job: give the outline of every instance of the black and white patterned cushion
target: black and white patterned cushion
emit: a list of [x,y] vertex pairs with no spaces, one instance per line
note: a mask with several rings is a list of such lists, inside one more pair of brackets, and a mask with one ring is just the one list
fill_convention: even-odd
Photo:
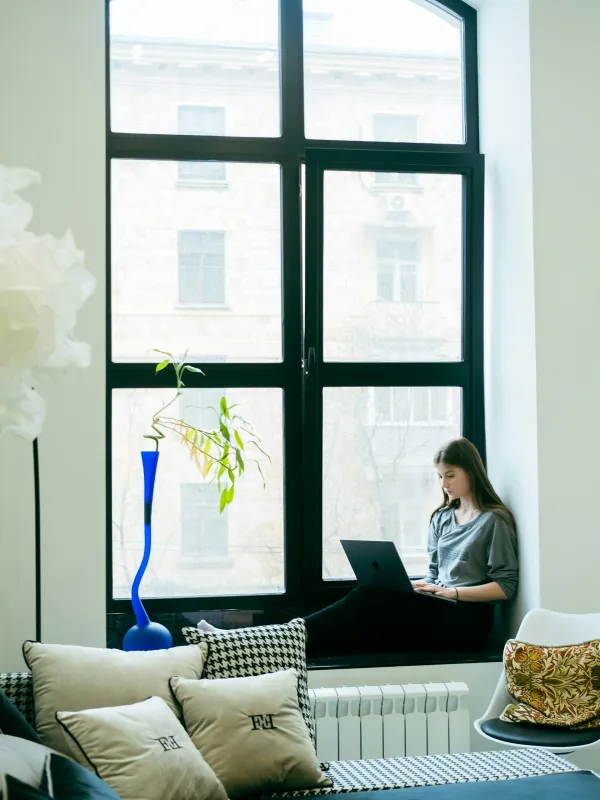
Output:
[[541,749],[527,748],[527,749],[413,757],[331,762],[328,776],[333,782],[332,788],[311,789],[262,794],[261,800],[270,800],[326,794],[346,793],[476,782],[498,781],[577,771],[577,767],[564,759]]
[[188,645],[205,642],[209,645],[208,657],[201,677],[209,679],[240,677],[250,677],[292,668],[296,670],[298,675],[298,698],[300,709],[314,742],[314,721],[311,714],[307,682],[306,655],[306,632],[304,619],[295,619],[288,623],[215,632],[200,631],[193,627],[186,627],[181,630]]
[[35,717],[33,699],[33,687],[31,673],[24,673],[12,672],[10,673],[0,673],[0,687],[23,715],[29,724],[35,726]]

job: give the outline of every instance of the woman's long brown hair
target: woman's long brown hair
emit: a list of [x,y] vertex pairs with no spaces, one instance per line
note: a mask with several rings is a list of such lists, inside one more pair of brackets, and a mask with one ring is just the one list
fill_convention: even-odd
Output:
[[[469,478],[474,507],[481,511],[491,511],[495,512],[515,528],[515,521],[512,514],[502,501],[495,491],[488,477],[479,452],[473,444],[464,437],[451,441],[438,450],[434,457],[434,466],[444,463],[449,466],[462,468],[467,474]],[[449,506],[456,508],[461,504],[459,499],[451,501],[443,490],[443,502],[432,512],[432,517],[441,509]]]

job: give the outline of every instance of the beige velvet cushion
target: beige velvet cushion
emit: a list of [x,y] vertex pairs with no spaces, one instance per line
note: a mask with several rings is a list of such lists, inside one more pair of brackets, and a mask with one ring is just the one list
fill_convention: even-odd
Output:
[[180,713],[170,691],[168,682],[171,675],[195,679],[201,676],[207,649],[207,645],[190,645],[155,651],[127,652],[121,650],[25,642],[23,648],[25,660],[32,673],[33,681],[36,728],[44,744],[68,755],[64,736],[55,719],[56,711],[73,711],[131,704],[155,695],[163,698],[176,714]]
[[191,681],[180,677],[171,679],[171,686],[183,710],[184,723],[194,743],[222,782],[229,797],[234,798],[248,794],[281,789],[300,789],[328,786],[332,784],[321,771],[309,733],[299,708],[297,688],[298,678],[296,670],[290,669],[283,671],[252,677]]
[[57,720],[64,729],[64,735],[74,756],[81,763],[92,766],[98,775],[124,800],[226,800],[226,795],[222,785],[196,748],[181,724],[163,699],[159,697],[152,697],[144,701],[130,705],[73,712],[57,712]]

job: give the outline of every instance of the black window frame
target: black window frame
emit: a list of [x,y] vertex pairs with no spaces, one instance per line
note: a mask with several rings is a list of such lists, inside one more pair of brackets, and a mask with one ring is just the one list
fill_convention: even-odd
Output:
[[[474,442],[485,461],[483,366],[483,207],[484,159],[479,151],[476,11],[461,0],[436,0],[431,4],[460,18],[463,24],[463,97],[465,140],[461,145],[420,142],[393,143],[304,139],[302,0],[279,0],[281,137],[270,138],[123,133],[110,130],[110,57],[109,16],[110,0],[106,0],[107,237],[106,378],[107,440],[106,479],[107,505],[106,595],[108,615],[130,612],[130,600],[113,598],[112,542],[111,409],[113,389],[172,388],[172,377],[165,371],[155,374],[155,364],[111,362],[111,164],[114,159],[213,161],[278,164],[281,169],[282,252],[282,361],[278,363],[211,363],[204,376],[189,374],[186,384],[192,388],[278,388],[283,390],[284,520],[286,593],[277,595],[159,598],[144,600],[149,615],[216,609],[252,609],[266,613],[288,608],[309,610],[341,597],[355,582],[322,580],[322,507],[321,498],[322,408],[319,404],[322,386],[460,386],[463,390],[463,434]],[[463,360],[459,362],[379,363],[328,363],[323,361],[322,295],[323,174],[329,169],[448,173],[463,175]],[[303,199],[307,205],[305,259],[312,266],[304,280],[301,224]],[[301,169],[305,167],[305,198],[301,198]],[[304,432],[312,431],[310,442]]]

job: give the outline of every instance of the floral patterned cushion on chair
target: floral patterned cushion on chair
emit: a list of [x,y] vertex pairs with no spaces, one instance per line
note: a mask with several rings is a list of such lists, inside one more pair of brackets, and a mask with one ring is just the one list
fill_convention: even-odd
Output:
[[506,722],[522,722],[579,729],[595,728],[600,727],[600,638],[582,643],[563,646],[540,646],[512,639],[507,641],[504,651],[504,662],[507,691],[515,701],[502,712],[501,719]]

